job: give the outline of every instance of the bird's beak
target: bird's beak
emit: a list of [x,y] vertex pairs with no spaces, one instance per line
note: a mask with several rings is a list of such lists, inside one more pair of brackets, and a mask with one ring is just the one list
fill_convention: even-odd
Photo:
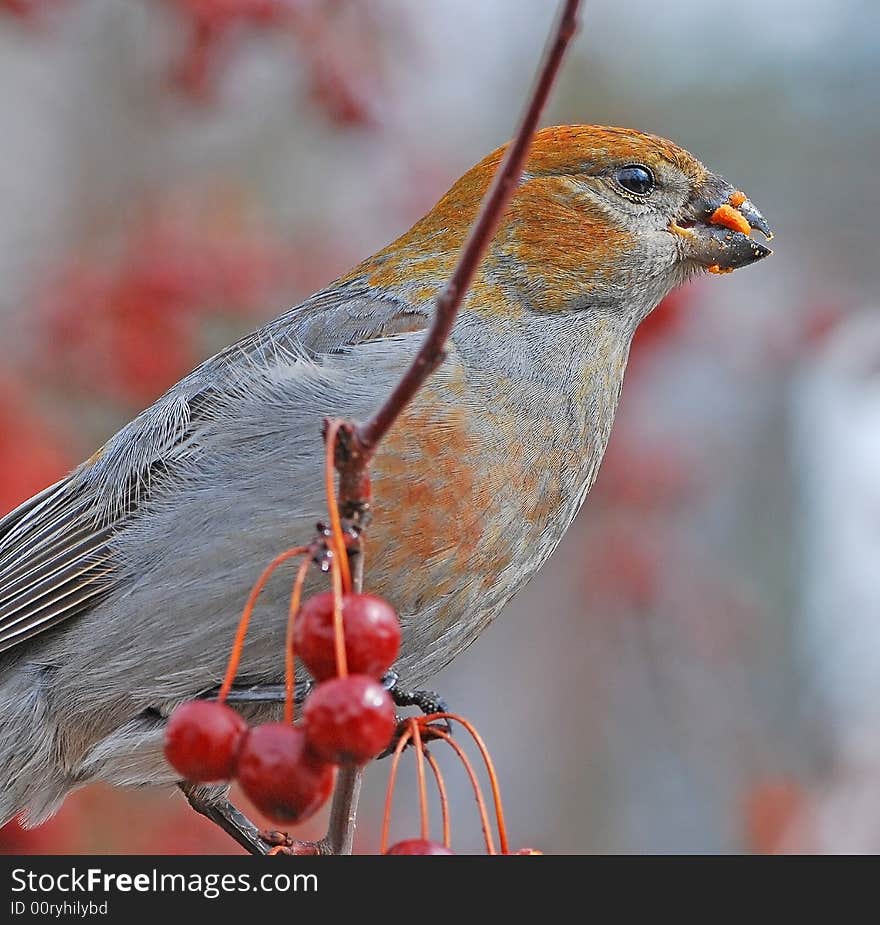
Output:
[[669,230],[681,238],[682,259],[698,264],[711,272],[726,273],[760,260],[772,253],[769,248],[750,237],[752,230],[758,230],[768,241],[774,236],[765,218],[749,199],[720,177],[711,174],[696,195],[692,197],[682,215],[669,224]]

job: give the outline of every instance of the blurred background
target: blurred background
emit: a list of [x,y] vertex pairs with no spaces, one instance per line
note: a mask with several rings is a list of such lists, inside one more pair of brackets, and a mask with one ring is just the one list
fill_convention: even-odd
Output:
[[[729,277],[702,279],[661,305],[637,336],[615,430],[597,485],[557,554],[475,645],[437,678],[434,686],[483,731],[498,765],[513,842],[552,852],[877,852],[880,848],[880,272],[876,229],[880,212],[880,6],[872,0],[751,0],[709,8],[698,0],[608,2],[593,0],[544,121],[625,124],[675,139],[749,194],[777,230],[774,258]],[[308,295],[410,226],[467,167],[510,136],[557,5],[549,0],[372,0],[0,0],[0,507],[4,512],[66,472],[201,359]],[[0,830],[2,849],[17,852],[234,852],[237,846],[189,811],[179,794],[89,787],[70,799],[56,818],[36,830]],[[455,846],[460,852],[480,849],[479,821],[464,776],[448,764]],[[368,769],[356,850],[377,849],[388,763]],[[394,836],[417,834],[417,804],[412,765],[407,760],[395,805]],[[297,835],[317,837],[325,822],[320,817]]]

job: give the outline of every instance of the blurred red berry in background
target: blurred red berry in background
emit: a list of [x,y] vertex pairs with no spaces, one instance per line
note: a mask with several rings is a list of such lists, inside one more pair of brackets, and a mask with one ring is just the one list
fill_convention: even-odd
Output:
[[139,407],[154,399],[192,368],[209,351],[201,340],[207,320],[260,317],[273,302],[276,290],[289,290],[300,262],[288,259],[284,246],[238,216],[219,216],[177,200],[169,215],[159,206],[128,227],[116,258],[96,250],[72,256],[52,275],[38,300],[37,362],[41,364],[40,374],[53,381],[96,394],[116,404]]
[[68,0],[0,0],[0,13],[7,13],[17,18],[28,25],[40,27],[46,24],[51,18],[55,14],[70,2]]
[[676,337],[684,328],[691,310],[695,308],[695,301],[690,287],[682,287],[667,295],[662,301],[645,319],[637,329],[632,345],[631,362],[652,349]]
[[369,126],[377,122],[378,102],[383,94],[380,53],[377,44],[377,31],[370,27],[374,16],[367,5],[347,2],[331,4],[293,0],[165,0],[181,21],[187,36],[182,52],[173,69],[173,82],[192,102],[207,103],[215,97],[221,79],[235,56],[236,46],[255,31],[278,33],[290,46],[293,59],[305,69],[307,94],[329,120],[343,127]]
[[786,834],[807,803],[807,794],[799,783],[789,777],[768,778],[753,785],[746,795],[744,811],[748,849],[757,854],[770,854],[779,853],[783,847]]
[[70,467],[71,461],[64,447],[64,441],[44,418],[26,385],[7,372],[0,375],[0,514],[7,512],[38,491],[60,478]]

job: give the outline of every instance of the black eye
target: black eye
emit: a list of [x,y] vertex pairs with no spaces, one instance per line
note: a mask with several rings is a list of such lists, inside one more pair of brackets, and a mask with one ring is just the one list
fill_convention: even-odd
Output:
[[654,186],[654,177],[649,169],[641,165],[628,165],[618,169],[616,175],[617,182],[627,191],[640,196],[647,196],[652,190]]

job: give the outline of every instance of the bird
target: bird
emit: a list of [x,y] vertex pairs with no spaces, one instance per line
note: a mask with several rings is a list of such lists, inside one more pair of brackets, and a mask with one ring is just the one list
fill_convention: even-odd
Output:
[[[322,422],[328,415],[363,421],[377,409],[408,366],[430,327],[435,301],[452,271],[506,145],[474,165],[408,232],[297,306],[203,362],[70,473],[0,519],[0,824],[16,816],[32,826],[51,816],[71,791],[97,780],[121,786],[172,786],[181,782],[162,754],[165,723],[177,703],[213,692],[221,681],[242,606],[258,573],[282,549],[309,541],[324,514]],[[728,272],[766,258],[771,229],[750,199],[684,149],[660,137],[617,126],[561,125],[536,131],[524,171],[461,306],[444,360],[380,445],[373,463],[373,519],[366,537],[364,587],[388,600],[401,616],[402,644],[395,671],[403,685],[418,687],[474,641],[559,544],[596,478],[612,425],[633,335],[639,324],[671,290],[702,271]],[[254,721],[280,716],[284,635],[291,576],[278,570],[254,612],[237,679],[242,714]],[[221,792],[190,800],[203,813],[235,813]]]

